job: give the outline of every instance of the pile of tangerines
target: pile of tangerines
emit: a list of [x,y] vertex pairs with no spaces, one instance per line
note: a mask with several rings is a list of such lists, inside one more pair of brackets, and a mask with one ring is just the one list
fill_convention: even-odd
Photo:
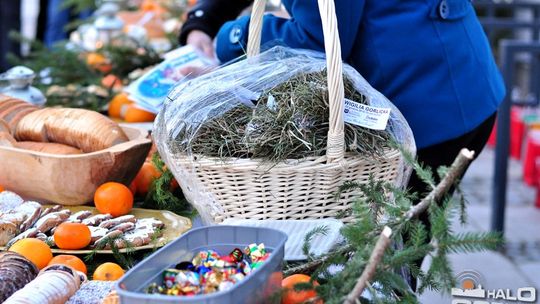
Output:
[[[85,264],[81,259],[74,255],[61,254],[54,257],[50,248],[44,241],[33,238],[26,238],[18,241],[12,245],[9,249],[22,255],[32,262],[40,269],[52,264],[61,264],[69,266],[77,270],[87,274],[87,268]],[[130,189],[124,185],[118,183],[110,182],[100,186],[96,191],[94,199],[97,210],[101,213],[108,213],[115,217],[129,213],[133,205],[133,195]],[[85,248],[91,243],[91,233],[88,227],[81,223],[76,223],[64,222],[56,228],[53,235],[56,246],[61,249],[66,250],[76,250]],[[107,281],[118,280],[124,273],[122,267],[117,264],[108,262],[100,265],[96,268],[93,274],[93,280],[103,280]]]

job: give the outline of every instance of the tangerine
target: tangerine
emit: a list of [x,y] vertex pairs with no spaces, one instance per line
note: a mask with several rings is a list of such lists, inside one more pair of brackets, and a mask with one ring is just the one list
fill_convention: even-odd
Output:
[[87,268],[84,262],[79,258],[73,255],[59,255],[54,257],[53,257],[51,261],[49,262],[47,266],[60,264],[61,265],[65,265],[71,267],[76,270],[82,272],[86,275],[87,273]]
[[151,162],[144,162],[141,168],[137,174],[133,182],[134,183],[138,194],[144,197],[148,192],[151,186],[153,181],[161,176],[161,174],[155,167]]
[[101,85],[106,88],[111,88],[118,91],[119,90],[121,90],[123,86],[122,80],[118,77],[112,74],[107,74],[109,75],[104,76],[101,81]]
[[98,266],[95,270],[93,274],[93,280],[104,281],[114,281],[119,279],[124,275],[125,271],[117,264],[111,262],[107,262]]
[[105,74],[109,73],[112,69],[112,65],[110,64],[108,59],[103,55],[98,53],[89,53],[86,58],[86,61],[87,65],[95,69],[96,69]]
[[128,98],[128,94],[127,94],[123,92],[114,96],[114,97],[110,102],[108,108],[108,115],[111,117],[118,118],[123,117],[125,113],[128,105],[133,104],[133,101]]
[[[307,283],[311,282],[311,277],[307,275],[301,274],[295,274],[285,278],[282,282],[282,287],[284,290],[281,303],[284,304],[296,304],[303,303],[309,301],[311,301],[318,296],[315,289],[301,290],[295,290],[294,286],[301,283]],[[323,304],[323,300],[319,299],[313,303]],[[318,282],[314,281],[312,283],[313,287],[319,286]]]
[[57,247],[61,249],[74,250],[80,249],[84,248],[90,244],[91,240],[91,233],[89,228],[85,225],[81,223],[74,223],[64,222],[58,226],[55,230],[54,235],[54,240]]
[[120,183],[114,182],[108,182],[98,187],[94,195],[94,203],[99,212],[103,214],[110,214],[114,217],[116,217],[128,214],[132,210],[134,197],[130,189],[126,186]]
[[135,182],[136,181],[132,181],[129,186],[130,191],[131,191],[134,196],[137,194],[137,188]]
[[17,252],[35,264],[38,269],[42,269],[47,266],[47,265],[53,257],[52,252],[50,248],[45,242],[35,238],[25,238],[27,239],[22,239],[14,243],[9,249],[9,251]]
[[123,117],[126,122],[153,122],[156,116],[154,113],[149,112],[134,105],[128,105],[125,112],[124,117]]

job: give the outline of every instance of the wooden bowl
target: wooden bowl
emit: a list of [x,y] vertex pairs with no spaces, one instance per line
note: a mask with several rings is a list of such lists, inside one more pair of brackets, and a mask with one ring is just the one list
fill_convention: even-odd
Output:
[[34,200],[44,203],[54,203],[64,205],[80,205],[93,201],[94,192],[101,184],[111,181],[118,182],[129,185],[142,165],[151,147],[151,140],[147,138],[147,131],[129,127],[122,127],[130,141],[96,152],[74,155],[60,155],[38,152],[10,147],[0,147],[0,185],[6,189],[14,192],[29,200]]

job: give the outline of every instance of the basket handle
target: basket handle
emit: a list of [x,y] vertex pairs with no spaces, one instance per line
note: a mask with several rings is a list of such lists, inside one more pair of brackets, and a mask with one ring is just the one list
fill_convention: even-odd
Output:
[[[344,142],[344,124],[343,119],[344,97],[344,89],[342,72],[341,47],[340,43],[335,10],[334,0],[318,0],[319,10],[322,22],[328,74],[329,108],[329,128],[326,154],[328,163],[341,160],[344,156],[345,147]],[[263,18],[266,0],[255,0],[250,21],[249,28],[247,51],[248,58],[258,55],[260,51],[261,37]]]

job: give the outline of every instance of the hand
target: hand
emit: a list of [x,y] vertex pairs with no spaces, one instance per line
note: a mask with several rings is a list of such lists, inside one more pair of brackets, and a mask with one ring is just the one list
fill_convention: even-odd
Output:
[[189,45],[191,45],[203,52],[207,56],[212,59],[216,59],[215,58],[213,43],[212,38],[208,35],[202,31],[198,30],[193,30],[188,34],[186,42]]

